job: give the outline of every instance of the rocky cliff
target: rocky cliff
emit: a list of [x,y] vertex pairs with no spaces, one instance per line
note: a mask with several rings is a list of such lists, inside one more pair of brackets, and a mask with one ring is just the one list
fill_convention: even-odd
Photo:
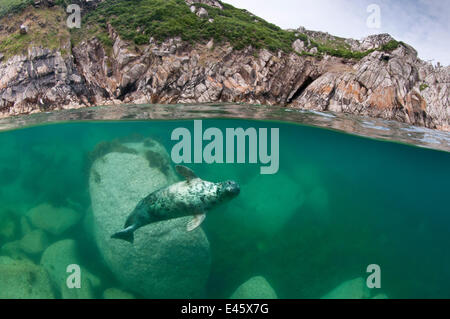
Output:
[[[344,112],[396,120],[417,125],[450,131],[449,118],[450,67],[435,67],[419,59],[415,50],[406,44],[397,42],[388,35],[371,36],[361,41],[337,38],[327,34],[300,29],[283,31],[283,35],[291,45],[290,49],[251,45],[239,48],[231,41],[220,41],[216,38],[195,41],[187,40],[185,36],[167,36],[163,39],[150,36],[143,44],[139,33],[139,41],[130,41],[121,27],[102,17],[105,33],[100,35],[82,36],[66,31],[59,31],[57,45],[37,45],[31,40],[19,50],[11,51],[11,39],[18,41],[20,32],[32,37],[47,26],[64,30],[66,16],[63,8],[51,4],[51,8],[29,7],[18,13],[0,18],[0,29],[0,117],[57,109],[128,103],[182,103],[235,102],[276,105],[314,110]],[[173,1],[178,6],[186,6],[190,19],[198,19],[207,26],[219,23],[230,6],[219,1],[199,0]],[[263,23],[250,13],[246,13],[257,23]],[[330,48],[323,45],[334,41],[335,46]],[[4,27],[11,19],[17,22]],[[21,29],[25,21],[26,30]],[[96,10],[94,6],[87,11]]]

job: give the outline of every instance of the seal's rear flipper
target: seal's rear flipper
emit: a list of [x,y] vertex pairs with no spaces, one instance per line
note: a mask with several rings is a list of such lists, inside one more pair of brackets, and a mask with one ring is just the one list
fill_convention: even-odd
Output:
[[115,234],[111,236],[111,238],[124,240],[129,242],[132,243],[134,242],[134,229],[135,228],[131,227],[126,228],[126,229],[116,233]]

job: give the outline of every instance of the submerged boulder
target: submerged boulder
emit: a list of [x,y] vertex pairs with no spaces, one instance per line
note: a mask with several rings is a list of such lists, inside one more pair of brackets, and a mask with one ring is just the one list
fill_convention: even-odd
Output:
[[12,216],[6,215],[2,216],[2,212],[0,212],[0,240],[10,241],[11,240],[16,237],[17,233],[17,226]]
[[34,230],[25,235],[20,241],[20,248],[25,252],[29,254],[37,254],[43,252],[48,245],[49,241],[44,231],[40,230]]
[[134,244],[116,239],[111,239],[111,235],[122,229],[127,218],[139,201],[152,192],[176,182],[176,177],[171,166],[169,157],[162,145],[156,142],[145,141],[145,143],[123,144],[128,148],[136,149],[136,152],[111,152],[96,160],[91,167],[89,184],[92,206],[95,240],[104,261],[124,287],[144,297],[153,298],[193,298],[202,296],[210,270],[210,256],[209,243],[201,227],[191,232],[186,232],[186,225],[190,217],[177,219],[148,225],[136,231]]
[[92,284],[88,277],[84,276],[81,276],[81,287],[79,288],[69,288],[65,282],[60,286],[61,297],[64,299],[94,299],[95,297]]
[[371,298],[372,299],[389,299],[389,298],[386,294],[382,293],[378,294]]
[[237,288],[237,289],[232,295],[229,299],[278,299],[276,292],[273,289],[264,277],[258,276],[253,277]]
[[34,227],[44,230],[48,232],[53,235],[57,236],[62,234],[74,226],[79,222],[81,218],[81,214],[69,208],[59,207],[61,208],[56,208],[49,204],[42,204],[30,210],[27,214],[27,216]]
[[133,295],[129,293],[116,288],[107,288],[103,293],[103,298],[106,299],[135,299]]
[[27,217],[26,216],[22,216],[20,219],[20,228],[22,236],[25,236],[33,230],[31,225]]
[[11,242],[5,243],[0,249],[0,253],[13,258],[16,259],[27,259],[26,255],[21,248],[21,246],[20,241],[13,241]]
[[[53,285],[61,294],[62,298],[67,299],[89,299],[94,297],[92,289],[100,286],[100,280],[95,276],[81,266],[78,250],[77,243],[73,240],[68,239],[57,242],[48,247],[44,252],[41,258],[40,264],[47,270]],[[67,288],[67,278],[71,274],[67,272],[67,267],[74,264],[80,266],[81,270],[81,288]]]
[[52,289],[49,278],[46,271],[41,267],[36,265],[29,261],[19,261],[4,256],[0,258],[0,299],[53,299],[54,295]]
[[367,286],[366,281],[361,277],[355,279],[347,281],[343,283],[329,293],[322,297],[322,299],[366,299],[370,297],[370,290]]

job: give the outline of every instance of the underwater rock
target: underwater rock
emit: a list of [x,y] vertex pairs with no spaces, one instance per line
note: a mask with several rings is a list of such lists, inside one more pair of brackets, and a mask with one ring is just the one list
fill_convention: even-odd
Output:
[[16,236],[17,229],[16,224],[13,218],[9,216],[0,216],[0,239],[2,239],[6,241],[8,241],[12,239]]
[[9,242],[4,244],[1,248],[0,251],[1,253],[6,255],[15,259],[27,259],[27,257],[21,248],[20,241],[12,241],[14,242]]
[[[240,196],[236,199],[232,207],[227,210],[227,214],[240,223],[248,223],[248,226],[269,235],[273,235],[280,231],[282,228],[303,204],[305,197],[301,188],[295,180],[283,173],[279,173],[275,175],[259,175],[255,177],[248,183],[243,186]],[[277,187],[273,185],[283,185],[283,187]],[[243,218],[242,212],[245,212],[245,218]],[[284,203],[281,208],[280,203]]]
[[33,229],[27,217],[26,216],[22,216],[20,220],[20,228],[22,236],[24,236],[26,235],[33,230]]
[[54,207],[49,204],[42,204],[30,210],[27,215],[32,225],[37,228],[42,229],[48,232],[53,235],[57,236],[62,234],[69,229],[74,226],[80,221],[81,215],[75,211],[71,209],[62,207],[58,208]]
[[81,282],[81,288],[69,288],[66,283],[66,282],[61,283],[60,287],[61,297],[64,299],[94,299],[95,297],[93,290],[93,286],[91,282],[87,276],[83,276],[83,272],[82,271]]
[[12,258],[7,256],[0,256],[0,265],[2,265],[15,264],[16,262],[17,261]]
[[135,297],[131,294],[129,293],[116,288],[109,288],[104,291],[103,296],[104,299],[135,299]]
[[48,246],[49,242],[48,238],[44,231],[40,230],[34,230],[25,235],[20,241],[20,247],[25,253],[32,254],[36,254],[40,253],[45,250],[46,247]]
[[366,281],[361,277],[355,279],[347,281],[343,283],[329,293],[322,297],[322,299],[366,299],[370,297],[370,289],[366,286]]
[[229,299],[278,299],[276,292],[273,289],[264,277],[258,276],[253,277],[237,288],[237,289],[232,295]]
[[0,265],[8,265],[15,264],[19,262],[25,262],[29,263],[34,264],[31,260],[27,258],[21,259],[12,258],[8,256],[0,256]]
[[[100,280],[95,276],[81,266],[79,257],[77,243],[73,240],[69,239],[57,242],[48,247],[44,252],[41,258],[40,264],[46,269],[49,274],[53,286],[60,291],[63,298],[72,299],[82,299],[91,298],[93,295],[92,288],[98,288],[100,285]],[[67,272],[67,266],[73,264],[80,265],[81,271],[81,289],[71,289],[67,288],[66,281],[69,275]]]
[[372,299],[389,299],[389,298],[386,294],[382,293],[380,294],[378,294],[371,298]]
[[150,193],[177,181],[171,165],[167,168],[167,172],[162,172],[160,164],[151,162],[157,156],[145,157],[148,150],[158,153],[169,162],[169,155],[158,142],[131,145],[125,144],[137,150],[137,154],[111,153],[95,161],[91,169],[89,182],[93,213],[96,242],[100,252],[108,266],[122,285],[131,291],[148,298],[193,298],[202,296],[210,270],[210,253],[208,240],[201,227],[192,232],[186,232],[186,225],[190,217],[152,224],[137,230],[134,245],[118,239],[110,239],[111,235],[122,229],[127,218],[139,201]]
[[19,261],[6,257],[0,257],[0,299],[53,299],[54,297],[49,278],[46,271],[41,267],[34,264],[28,261]]

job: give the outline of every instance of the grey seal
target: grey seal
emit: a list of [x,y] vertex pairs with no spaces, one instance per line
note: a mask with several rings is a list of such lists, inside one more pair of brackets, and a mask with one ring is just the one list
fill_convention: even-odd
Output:
[[134,243],[134,232],[141,227],[154,223],[187,216],[193,216],[192,220],[187,223],[187,231],[192,231],[199,227],[204,220],[207,212],[213,208],[238,196],[240,192],[240,188],[239,184],[233,181],[229,181],[218,183],[209,182],[201,179],[190,169],[184,166],[178,165],[175,170],[186,180],[153,192],[139,202],[127,219],[123,230],[112,235],[111,238],[119,239]]

